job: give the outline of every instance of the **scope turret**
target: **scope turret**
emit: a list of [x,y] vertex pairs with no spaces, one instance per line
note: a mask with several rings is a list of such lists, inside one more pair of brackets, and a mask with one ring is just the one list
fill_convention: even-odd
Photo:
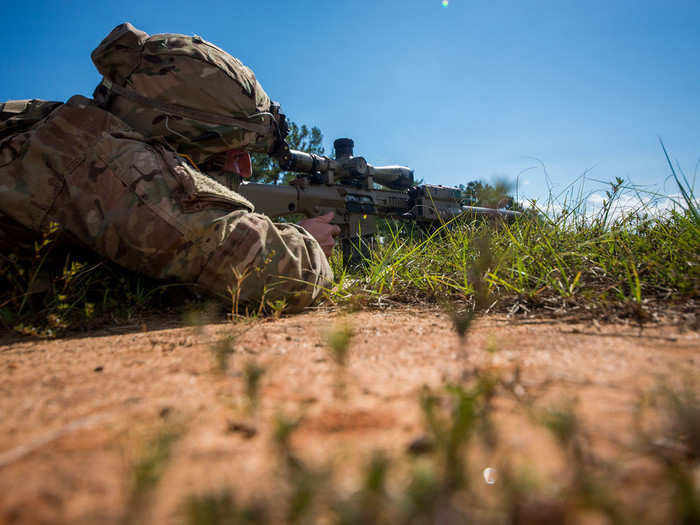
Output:
[[333,145],[334,147],[336,160],[343,158],[353,157],[354,141],[349,138],[339,138],[334,141]]

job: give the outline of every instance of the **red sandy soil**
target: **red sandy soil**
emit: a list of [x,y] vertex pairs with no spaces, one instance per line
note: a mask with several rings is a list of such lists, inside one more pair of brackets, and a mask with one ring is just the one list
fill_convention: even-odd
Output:
[[[406,446],[423,433],[423,421],[418,401],[423,385],[440,390],[445,383],[461,381],[477,369],[498,373],[513,389],[499,389],[494,401],[494,416],[501,440],[497,456],[484,459],[495,463],[507,455],[547,476],[558,476],[563,462],[549,432],[530,423],[517,398],[528,400],[534,407],[573,406],[599,458],[618,462],[629,489],[638,492],[642,506],[668,494],[654,484],[661,476],[652,464],[621,452],[639,441],[635,425],[641,400],[661,384],[677,387],[700,371],[700,334],[658,324],[641,329],[632,325],[510,319],[493,315],[479,319],[462,345],[445,315],[434,311],[393,310],[349,313],[316,311],[277,320],[211,324],[199,328],[185,327],[176,320],[163,320],[49,341],[3,338],[0,348],[0,523],[116,523],[123,519],[133,481],[132,472],[146,442],[164,428],[179,428],[180,436],[148,506],[146,522],[162,523],[178,521],[185,497],[230,486],[241,500],[271,490],[279,473],[271,437],[277,416],[303,417],[292,441],[294,449],[312,465],[345,464],[379,449],[394,457],[405,454]],[[341,393],[339,371],[324,342],[327,331],[342,321],[354,329]],[[257,411],[251,412],[245,396],[245,367],[251,361],[264,368]],[[237,335],[227,371],[218,371],[211,347],[228,335]],[[355,475],[350,468],[339,484],[353,486]]]

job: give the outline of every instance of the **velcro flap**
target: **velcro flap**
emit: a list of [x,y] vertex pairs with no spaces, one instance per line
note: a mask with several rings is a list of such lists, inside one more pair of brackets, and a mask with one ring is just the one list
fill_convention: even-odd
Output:
[[29,106],[30,100],[13,100],[3,103],[2,111],[6,113],[18,114],[24,112],[27,108]]
[[244,197],[238,193],[227,188],[211,178],[189,167],[186,163],[183,163],[173,168],[173,172],[182,184],[186,194],[185,206],[191,211],[197,211],[204,208],[212,206],[220,206],[229,209],[246,209],[249,211],[254,211],[254,205]]

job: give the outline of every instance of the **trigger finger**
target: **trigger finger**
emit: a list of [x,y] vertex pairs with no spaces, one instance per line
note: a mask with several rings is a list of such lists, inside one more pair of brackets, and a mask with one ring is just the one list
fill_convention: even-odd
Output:
[[335,236],[336,235],[340,234],[341,230],[339,226],[335,225],[333,225],[331,229],[331,235]]

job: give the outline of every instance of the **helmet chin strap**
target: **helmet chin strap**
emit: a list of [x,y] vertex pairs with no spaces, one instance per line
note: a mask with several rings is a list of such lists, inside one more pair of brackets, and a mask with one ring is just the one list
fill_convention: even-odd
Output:
[[166,115],[164,124],[166,129],[171,133],[181,138],[185,143],[195,145],[196,147],[196,143],[192,142],[189,138],[185,136],[173,129],[169,127],[169,115]]

